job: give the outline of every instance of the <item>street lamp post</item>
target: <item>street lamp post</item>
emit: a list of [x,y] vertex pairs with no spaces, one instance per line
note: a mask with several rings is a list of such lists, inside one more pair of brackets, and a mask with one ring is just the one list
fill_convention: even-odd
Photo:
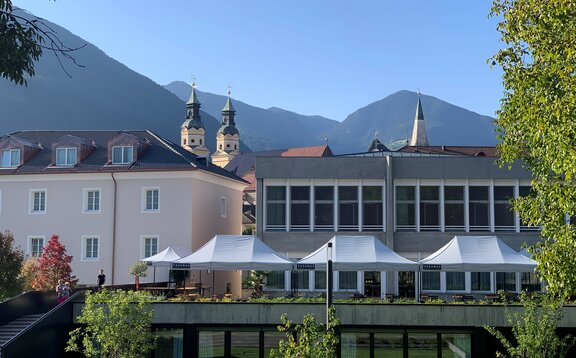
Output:
[[327,253],[326,280],[327,278],[326,287],[326,324],[328,327],[329,321],[329,310],[332,304],[333,279],[332,258],[332,242],[327,243]]

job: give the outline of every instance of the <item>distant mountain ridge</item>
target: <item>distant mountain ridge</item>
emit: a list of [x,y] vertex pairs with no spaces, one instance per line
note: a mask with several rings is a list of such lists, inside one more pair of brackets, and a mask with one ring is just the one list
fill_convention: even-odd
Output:
[[[0,136],[19,130],[60,129],[93,130],[98,129],[139,130],[148,129],[176,143],[180,143],[180,126],[185,118],[185,101],[190,97],[191,85],[177,81],[163,87],[108,56],[93,45],[57,25],[47,22],[68,46],[76,47],[86,43],[86,47],[74,53],[78,62],[86,67],[80,68],[69,62],[63,62],[72,79],[65,74],[53,54],[47,51],[36,65],[36,77],[28,79],[28,87],[17,86],[0,78]],[[281,149],[324,144],[326,139],[335,154],[366,151],[375,134],[385,145],[397,147],[410,138],[418,94],[408,91],[399,91],[353,112],[342,123],[320,116],[307,116],[274,107],[266,109],[256,107],[233,98],[241,141],[241,152]],[[492,119],[450,104],[431,96],[422,95],[422,104],[430,145],[464,145],[491,146],[496,143]],[[226,100],[225,96],[197,91],[203,110],[201,114],[206,130],[206,143],[211,152],[215,150],[215,134],[220,125],[221,110]]]

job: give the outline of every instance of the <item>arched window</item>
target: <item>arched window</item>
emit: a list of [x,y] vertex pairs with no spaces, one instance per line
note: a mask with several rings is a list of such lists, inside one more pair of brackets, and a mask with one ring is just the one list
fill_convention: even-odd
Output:
[[183,139],[183,144],[186,145],[186,139]]

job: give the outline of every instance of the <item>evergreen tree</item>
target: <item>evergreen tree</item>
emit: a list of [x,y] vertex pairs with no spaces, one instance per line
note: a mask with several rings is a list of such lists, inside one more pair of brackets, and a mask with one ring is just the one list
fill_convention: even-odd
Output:
[[71,287],[74,287],[78,280],[73,276],[71,275],[72,271],[71,264],[73,257],[66,254],[66,248],[59,240],[59,236],[54,234],[44,247],[41,256],[37,259],[38,273],[33,283],[33,287],[38,290],[53,290],[57,284],[59,279],[69,282]]
[[3,233],[0,231],[0,301],[18,294],[22,291],[22,283],[19,275],[24,259],[24,255],[21,249],[14,247],[14,240],[13,235],[7,231]]

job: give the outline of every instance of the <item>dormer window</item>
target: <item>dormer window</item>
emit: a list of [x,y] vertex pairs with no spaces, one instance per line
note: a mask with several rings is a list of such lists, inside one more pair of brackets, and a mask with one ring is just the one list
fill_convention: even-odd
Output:
[[130,164],[134,161],[133,158],[134,158],[133,153],[133,147],[131,146],[116,146],[112,147],[112,164]]
[[76,164],[77,162],[77,148],[57,148],[56,155],[56,165],[61,166],[72,166]]
[[3,168],[7,168],[16,167],[20,164],[20,149],[8,149],[6,150],[2,150],[2,160],[1,165]]

